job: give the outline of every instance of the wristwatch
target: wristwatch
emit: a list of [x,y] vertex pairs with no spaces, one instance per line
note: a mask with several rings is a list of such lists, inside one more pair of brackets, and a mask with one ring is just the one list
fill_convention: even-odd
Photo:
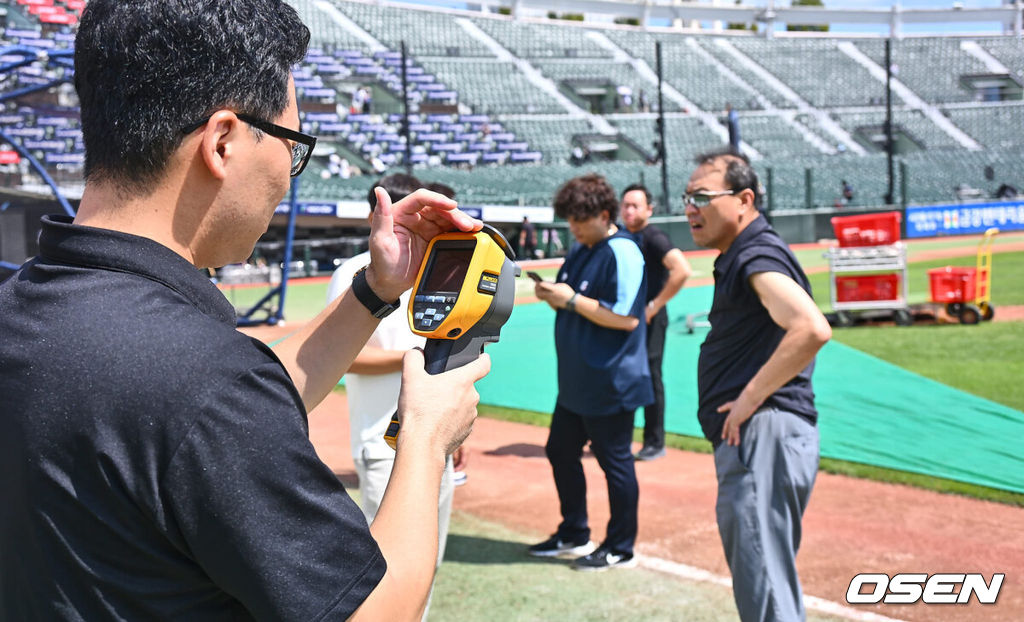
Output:
[[565,309],[572,312],[576,312],[576,299],[580,292],[574,292],[572,296],[568,300],[565,305]]
[[352,290],[359,302],[367,308],[375,318],[382,319],[389,315],[400,307],[400,299],[390,303],[381,300],[373,291],[367,282],[365,273],[368,266],[364,266],[354,274],[352,282]]

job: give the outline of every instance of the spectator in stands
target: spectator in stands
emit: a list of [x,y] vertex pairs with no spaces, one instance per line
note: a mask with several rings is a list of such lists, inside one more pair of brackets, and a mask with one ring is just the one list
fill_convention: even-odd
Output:
[[[365,345],[349,366],[346,378],[351,451],[359,482],[360,506],[368,522],[372,523],[377,515],[395,464],[396,452],[387,445],[383,437],[393,414],[397,411],[402,379],[404,355],[413,348],[423,348],[425,339],[411,332],[405,313],[394,313],[382,319]],[[453,499],[453,461],[461,461],[461,450],[456,450],[455,455],[447,458],[441,481],[438,520],[438,552],[436,564],[439,568],[444,554]],[[423,187],[421,180],[406,174],[398,173],[382,178],[368,193],[371,226],[377,203],[376,188],[383,188],[394,203]],[[354,276],[371,262],[371,253],[367,251],[348,259],[334,271],[328,287],[327,306],[350,290]],[[406,291],[398,300],[402,309],[408,308],[410,292]]]
[[423,613],[436,561],[441,465],[470,431],[478,397],[472,385],[489,369],[488,357],[442,375],[428,376],[420,352],[405,357],[400,414],[404,423],[391,483],[371,528],[330,468],[319,460],[308,437],[307,413],[329,393],[372,331],[414,279],[428,240],[444,230],[480,228],[446,198],[420,190],[394,206],[382,190],[370,237],[371,263],[353,282],[353,291],[272,350],[237,331],[234,310],[200,270],[246,259],[316,142],[301,132],[291,67],[303,60],[310,34],[293,8],[279,0],[89,0],[75,42],[75,70],[86,153],[86,184],[76,218],[44,217],[38,257],[0,287],[0,473],[0,495],[6,506],[0,517],[0,619],[318,619],[415,620]]
[[995,198],[1006,199],[1016,198],[1019,194],[1017,188],[1009,184],[1004,183],[1000,185],[995,194]]
[[363,114],[366,101],[367,90],[363,87],[359,87],[353,92],[350,109],[350,114]]
[[854,192],[852,186],[845,180],[841,180],[841,187],[842,205],[848,205],[853,202],[854,196]]
[[[635,408],[653,401],[645,347],[646,324],[642,321],[646,296],[642,255],[631,234],[614,226],[619,206],[616,194],[603,177],[591,174],[569,180],[554,196],[555,214],[567,220],[577,243],[561,267],[556,282],[540,282],[535,285],[535,295],[556,310],[555,341],[558,360],[558,395],[545,450],[551,465],[563,520],[550,538],[529,548],[531,556],[582,555],[572,563],[575,570],[599,570],[636,565],[633,551],[637,530],[638,487],[631,447]],[[611,514],[603,543],[595,550],[590,538],[586,499],[586,483],[581,458],[587,440],[606,477]]]
[[816,353],[831,336],[829,325],[811,297],[809,281],[790,249],[760,214],[761,191],[757,176],[745,157],[726,150],[700,156],[684,193],[685,212],[696,244],[721,251],[715,262],[715,290],[709,318],[711,327],[701,348],[698,364],[699,419],[706,437],[712,442],[718,482],[717,520],[725,554],[732,573],[734,596],[742,621],[767,620],[802,620],[806,617],[794,558],[800,543],[802,517],[815,481],[819,461],[817,419],[811,378]]
[[535,257],[537,242],[536,226],[530,222],[527,216],[524,216],[519,228],[518,238],[518,255],[520,259],[534,259]]
[[725,121],[728,131],[728,138],[730,147],[734,153],[740,153],[740,143],[741,143],[738,113],[732,108],[731,104],[727,103],[725,111]]
[[368,87],[363,87],[364,94],[363,97],[363,105],[362,110],[364,114],[372,114],[373,110],[373,100],[372,89]]
[[623,190],[621,206],[622,221],[629,232],[634,235],[644,257],[647,288],[645,315],[647,326],[646,348],[653,389],[654,401],[644,408],[644,429],[642,449],[634,457],[638,460],[652,460],[665,455],[665,396],[662,378],[662,362],[668,323],[667,303],[679,292],[692,272],[691,268],[682,251],[674,246],[666,233],[649,223],[653,211],[650,192],[642,184],[634,184]]
[[633,95],[632,88],[627,85],[619,85],[616,87],[617,97],[617,111],[624,112],[629,112],[632,110],[633,100]]
[[639,111],[643,113],[649,113],[651,110],[651,103],[649,98],[644,89],[640,89],[638,95]]

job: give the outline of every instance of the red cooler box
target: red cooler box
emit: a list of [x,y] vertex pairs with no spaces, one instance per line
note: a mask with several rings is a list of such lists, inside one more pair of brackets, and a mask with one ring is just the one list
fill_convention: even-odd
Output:
[[928,272],[932,302],[944,304],[972,302],[975,298],[976,292],[976,268],[946,266],[948,267],[929,270]]
[[830,218],[833,229],[841,247],[857,247],[890,245],[900,241],[900,229],[901,215],[899,211]]
[[840,303],[853,302],[895,301],[900,298],[899,275],[893,272],[892,274],[845,276],[835,276],[836,301]]

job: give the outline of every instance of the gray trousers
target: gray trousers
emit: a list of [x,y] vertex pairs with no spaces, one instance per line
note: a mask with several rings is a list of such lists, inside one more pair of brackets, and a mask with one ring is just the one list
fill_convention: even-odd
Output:
[[805,612],[795,560],[801,537],[801,522],[815,481],[819,460],[819,438],[817,426],[794,414],[772,408],[762,408],[742,429],[738,448],[723,443],[716,448],[714,455],[718,480],[717,521],[725,553],[733,578],[734,599],[743,622],[785,622],[805,620]]

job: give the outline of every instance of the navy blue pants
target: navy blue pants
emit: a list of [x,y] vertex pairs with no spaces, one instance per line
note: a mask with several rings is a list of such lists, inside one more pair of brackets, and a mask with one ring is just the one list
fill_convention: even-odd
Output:
[[665,448],[665,392],[662,377],[663,360],[668,322],[667,308],[663,307],[652,319],[647,328],[647,340],[648,360],[655,401],[644,408],[644,426],[643,447]]
[[590,539],[586,499],[586,481],[581,460],[584,446],[590,439],[591,449],[606,477],[610,507],[610,517],[603,545],[616,553],[632,554],[637,532],[638,486],[631,449],[634,420],[634,411],[626,411],[612,415],[582,416],[556,405],[545,450],[551,464],[563,519],[557,530],[558,537],[565,541],[576,541]]

